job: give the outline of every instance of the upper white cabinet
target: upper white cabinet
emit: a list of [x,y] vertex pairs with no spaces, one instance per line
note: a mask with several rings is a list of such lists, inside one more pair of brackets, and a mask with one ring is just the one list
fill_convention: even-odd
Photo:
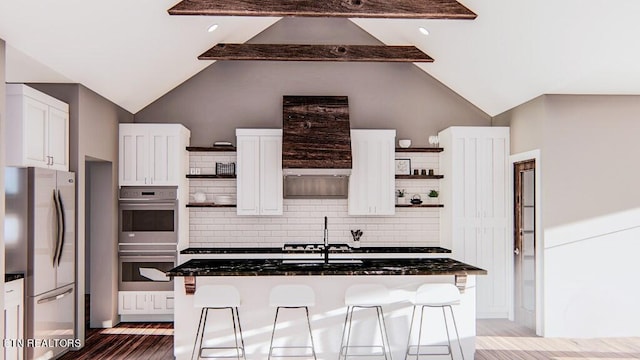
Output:
[[348,210],[349,215],[395,215],[395,169],[394,165],[395,153],[395,130],[351,130],[352,162],[352,170],[349,181]]
[[441,245],[452,250],[452,257],[487,270],[488,276],[477,276],[477,309],[478,317],[483,318],[507,317],[510,309],[509,264],[511,257],[511,234],[509,226],[509,217],[512,211],[510,207],[508,179],[509,129],[505,127],[451,127],[439,133],[440,144],[445,149],[441,154],[440,164],[441,170],[445,176],[441,183],[441,192],[445,206],[441,214]]
[[188,170],[188,153],[185,148],[189,145],[190,131],[180,124],[156,124],[128,123],[119,125],[119,186],[144,185],[166,185],[179,186],[183,181],[184,175]]
[[69,106],[65,103],[23,84],[7,84],[7,131],[6,136],[7,150],[7,164],[11,166],[29,166],[40,167],[69,171]]
[[237,129],[237,215],[283,215],[283,185],[282,162],[282,129]]

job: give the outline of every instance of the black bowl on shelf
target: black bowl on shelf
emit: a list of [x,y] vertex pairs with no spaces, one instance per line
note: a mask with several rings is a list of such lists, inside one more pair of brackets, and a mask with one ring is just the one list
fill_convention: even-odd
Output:
[[418,199],[412,199],[411,202],[411,204],[415,205],[419,205],[422,204],[422,200]]

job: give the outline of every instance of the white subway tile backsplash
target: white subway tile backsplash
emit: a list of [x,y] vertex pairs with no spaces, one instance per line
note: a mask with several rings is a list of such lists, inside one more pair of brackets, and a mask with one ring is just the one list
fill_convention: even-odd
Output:
[[[348,216],[346,199],[297,200],[284,199],[284,214],[280,216],[237,216],[235,208],[190,208],[190,247],[279,247],[286,243],[321,243],[323,238],[324,215],[328,217],[329,238],[331,243],[350,243],[352,239],[350,230],[361,229],[364,234],[361,240],[362,246],[439,246],[439,208],[397,208],[394,216],[373,217],[357,216]],[[205,192],[208,201],[212,201],[215,195],[222,194],[236,196],[236,179],[190,179],[190,194]],[[231,153],[192,153],[190,155],[190,167],[199,167],[202,174],[215,174],[215,162],[236,162],[236,155]],[[420,194],[424,202],[430,189],[439,190],[439,180],[396,180],[397,188],[406,189],[409,198],[414,194]],[[433,169],[435,173],[439,174],[437,154],[427,153],[404,153],[398,154],[397,158],[412,158],[412,168]]]

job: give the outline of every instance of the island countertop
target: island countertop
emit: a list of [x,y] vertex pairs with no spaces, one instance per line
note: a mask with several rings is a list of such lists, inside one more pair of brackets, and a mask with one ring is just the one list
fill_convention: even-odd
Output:
[[390,259],[364,258],[355,263],[341,263],[307,262],[293,263],[289,260],[277,259],[192,259],[170,270],[165,274],[172,277],[217,276],[284,276],[369,275],[483,275],[488,274],[486,270],[472,266],[450,258],[406,258]]
[[[218,247],[214,248],[208,247],[203,248],[195,247],[191,247],[180,251],[180,254],[190,255],[241,254],[284,254],[292,252],[285,250],[281,247]],[[363,247],[357,248],[349,247],[348,250],[341,249],[337,252],[343,253],[364,254],[387,253],[391,254],[396,253],[410,253],[414,254],[425,253],[433,254],[440,253],[451,253],[451,250],[440,247],[413,247],[401,246],[395,247],[385,246],[383,247]],[[329,252],[336,252],[335,246],[348,246],[343,244],[333,244]]]

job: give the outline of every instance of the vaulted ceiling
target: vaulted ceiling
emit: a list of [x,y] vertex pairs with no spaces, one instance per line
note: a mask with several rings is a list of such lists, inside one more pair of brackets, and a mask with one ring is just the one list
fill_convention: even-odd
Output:
[[[436,61],[416,65],[493,117],[542,94],[640,94],[640,45],[636,38],[640,31],[639,13],[640,2],[633,0],[608,1],[604,0],[461,0],[463,4],[479,16],[473,20],[397,19],[351,18],[353,22],[387,45],[414,45]],[[176,4],[176,0],[101,1],[65,0],[22,1],[0,1],[0,37],[7,42],[7,80],[11,82],[68,82],[81,83],[131,112],[135,113],[212,63],[196,58],[217,43],[244,43],[280,19],[276,17],[206,16],[172,16],[166,11]],[[208,32],[207,27],[218,23],[217,31]],[[421,26],[431,33],[426,36],[417,31]]]

